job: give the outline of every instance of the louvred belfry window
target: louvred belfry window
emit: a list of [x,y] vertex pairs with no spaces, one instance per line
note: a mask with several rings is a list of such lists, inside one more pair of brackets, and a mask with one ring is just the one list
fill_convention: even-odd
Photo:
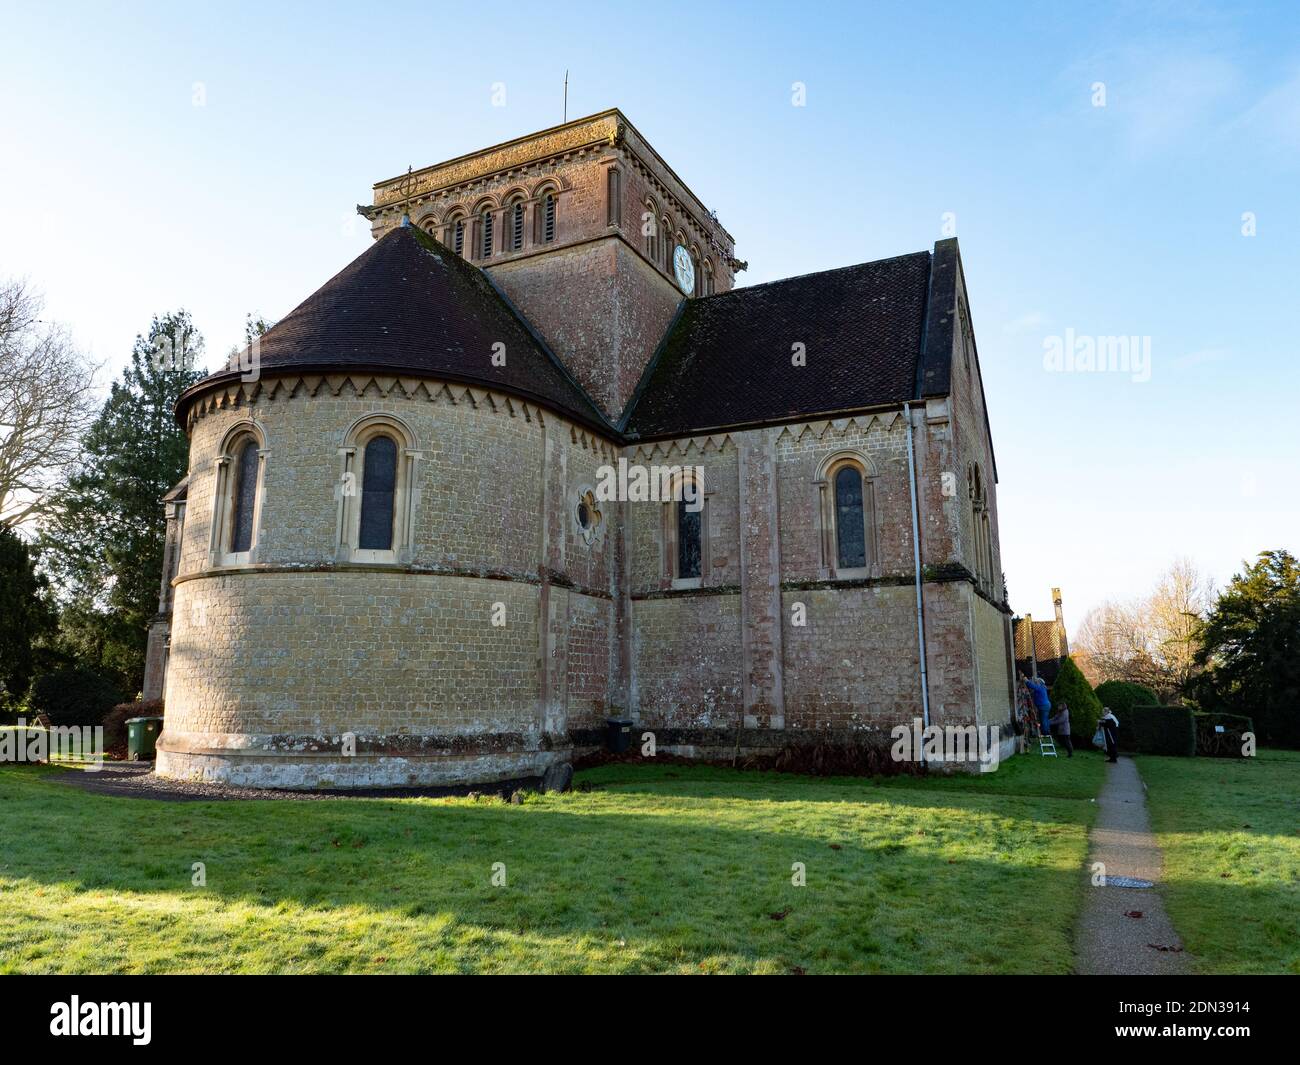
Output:
[[524,203],[516,202],[513,206],[511,214],[511,244],[512,250],[522,250],[524,242]]
[[542,238],[545,243],[553,242],[556,234],[556,201],[553,193],[547,193],[543,201],[543,229]]
[[492,255],[494,244],[494,217],[490,210],[484,210],[481,215],[481,258],[488,258]]

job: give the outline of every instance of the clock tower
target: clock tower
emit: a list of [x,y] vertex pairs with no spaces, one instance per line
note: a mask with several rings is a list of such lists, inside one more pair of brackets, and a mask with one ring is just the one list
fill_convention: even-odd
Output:
[[617,422],[682,301],[728,291],[743,264],[734,258],[734,239],[619,110],[609,110],[376,183],[373,204],[357,209],[370,220],[376,240],[406,218],[479,266],[571,371],[612,422]]

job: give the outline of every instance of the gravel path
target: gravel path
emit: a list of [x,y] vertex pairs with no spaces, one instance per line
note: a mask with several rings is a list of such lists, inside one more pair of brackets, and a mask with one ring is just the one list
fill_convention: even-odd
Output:
[[[1167,915],[1157,889],[1111,885],[1090,887],[1076,934],[1077,973],[1093,975],[1145,975],[1189,973],[1193,967]],[[1095,862],[1104,863],[1107,877],[1125,877],[1159,884],[1162,873],[1162,855],[1150,828],[1144,788],[1134,760],[1123,756],[1116,764],[1108,764],[1105,783],[1099,800],[1100,812],[1090,835],[1091,849],[1088,870],[1091,885]]]
[[413,788],[297,791],[233,786],[211,783],[160,778],[154,775],[152,762],[105,762],[99,771],[93,773],[70,768],[55,778],[61,783],[95,794],[178,802],[238,800],[268,800],[313,801],[327,799],[442,797],[459,797],[474,793],[485,795],[495,794],[507,799],[517,789],[541,791],[541,778],[524,778],[479,785]]

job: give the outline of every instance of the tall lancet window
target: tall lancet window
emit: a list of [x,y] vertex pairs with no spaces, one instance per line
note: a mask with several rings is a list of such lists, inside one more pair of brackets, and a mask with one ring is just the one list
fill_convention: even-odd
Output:
[[258,480],[259,452],[258,443],[251,437],[247,437],[237,452],[234,474],[235,479],[232,498],[233,508],[229,548],[230,553],[248,552],[252,545]]
[[863,480],[861,473],[854,465],[844,465],[836,472],[834,480],[835,512],[835,525],[837,545],[837,566],[842,569],[854,569],[866,567],[866,546]]
[[376,435],[365,444],[361,489],[361,506],[357,547],[364,550],[390,551],[393,547],[394,510],[397,476],[397,444],[389,435]]
[[378,411],[360,419],[349,428],[338,450],[340,465],[335,549],[337,561],[372,564],[411,562],[415,552],[415,522],[419,501],[417,465],[422,456],[410,427],[399,417]]
[[683,500],[676,503],[677,513],[677,563],[676,578],[681,579],[689,579],[700,578],[702,570],[702,532],[701,511],[690,509],[687,502]]
[[480,253],[482,258],[488,258],[492,256],[494,245],[494,217],[490,209],[484,209],[480,215],[481,225],[480,229],[481,237],[481,246]]
[[465,219],[459,218],[454,222],[453,233],[453,248],[456,254],[464,256],[465,238]]
[[214,566],[246,565],[257,563],[265,462],[268,454],[261,429],[251,419],[240,422],[227,433],[215,462],[209,546],[209,565]]

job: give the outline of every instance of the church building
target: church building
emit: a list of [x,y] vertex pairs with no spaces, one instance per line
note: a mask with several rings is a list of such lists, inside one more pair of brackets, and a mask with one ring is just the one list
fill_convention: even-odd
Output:
[[895,724],[1010,725],[1014,650],[1000,561],[994,454],[958,244],[949,238],[926,250],[739,289],[733,237],[629,121],[613,109],[379,182],[365,207],[375,243],[268,331],[256,350],[187,390],[175,411],[190,440],[189,476],[167,496],[168,546],[159,615],[150,632],[147,696],[165,699],[158,774],[284,788],[463,784],[534,776],[601,746],[608,717],[627,717],[664,752],[712,759],[812,742],[888,742]]

